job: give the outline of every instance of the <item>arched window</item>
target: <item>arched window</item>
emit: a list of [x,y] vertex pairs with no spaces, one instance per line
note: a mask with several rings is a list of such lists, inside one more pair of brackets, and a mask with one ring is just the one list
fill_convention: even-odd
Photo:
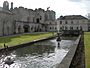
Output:
[[8,1],[4,1],[3,6],[4,11],[5,10],[9,10],[9,5]]

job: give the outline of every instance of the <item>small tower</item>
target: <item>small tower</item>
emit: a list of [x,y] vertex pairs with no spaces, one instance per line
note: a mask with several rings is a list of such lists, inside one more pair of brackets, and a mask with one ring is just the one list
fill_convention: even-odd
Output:
[[13,7],[13,2],[11,2],[11,8],[10,8],[12,11]]
[[4,1],[3,6],[4,11],[5,10],[9,10],[9,5],[8,1]]

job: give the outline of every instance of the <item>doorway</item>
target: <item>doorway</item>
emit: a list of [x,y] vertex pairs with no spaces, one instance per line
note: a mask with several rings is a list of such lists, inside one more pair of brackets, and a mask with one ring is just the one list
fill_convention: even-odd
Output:
[[24,31],[25,33],[29,32],[29,26],[28,25],[24,25]]

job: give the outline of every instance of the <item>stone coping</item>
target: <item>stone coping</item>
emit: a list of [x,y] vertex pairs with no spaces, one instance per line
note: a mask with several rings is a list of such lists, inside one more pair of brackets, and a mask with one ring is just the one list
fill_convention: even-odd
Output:
[[69,68],[70,65],[75,53],[79,42],[81,37],[81,35],[79,35],[79,36],[75,42],[73,46],[72,45],[69,51],[62,61],[61,62],[61,63],[56,65],[56,68]]
[[37,34],[41,33],[39,34],[50,33],[48,32],[31,32],[27,33],[19,33],[13,34],[2,36],[0,36],[1,37],[9,37],[18,36],[26,34]]

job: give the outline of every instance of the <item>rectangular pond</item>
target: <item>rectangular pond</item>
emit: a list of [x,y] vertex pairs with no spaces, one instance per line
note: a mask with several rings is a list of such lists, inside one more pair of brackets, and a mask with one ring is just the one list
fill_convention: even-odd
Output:
[[21,68],[55,68],[57,63],[58,65],[63,59],[66,55],[70,49],[70,47],[74,44],[75,38],[63,38],[63,40],[57,42],[55,37],[54,39],[48,40],[43,41],[35,43],[25,47],[21,48],[19,48],[9,53],[11,54],[8,54],[15,57],[15,63],[17,63],[20,67]]

